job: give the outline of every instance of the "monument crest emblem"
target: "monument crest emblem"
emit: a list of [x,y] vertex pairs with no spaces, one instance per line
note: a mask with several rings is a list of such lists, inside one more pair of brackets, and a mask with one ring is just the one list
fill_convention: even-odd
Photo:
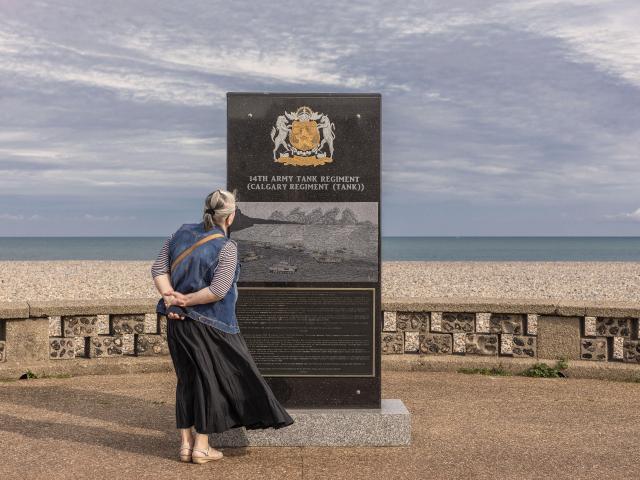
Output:
[[316,166],[332,162],[333,158],[335,133],[335,125],[324,113],[314,112],[309,106],[301,106],[294,112],[285,112],[277,117],[276,124],[271,131],[271,138],[274,146],[273,151],[273,161],[287,165],[306,166]]

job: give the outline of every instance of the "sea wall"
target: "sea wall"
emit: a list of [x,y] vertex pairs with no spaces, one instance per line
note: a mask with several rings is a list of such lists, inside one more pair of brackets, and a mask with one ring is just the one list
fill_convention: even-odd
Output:
[[76,300],[17,302],[0,302],[0,378],[13,378],[29,371],[37,375],[61,375],[127,373],[134,371],[163,371],[170,367],[166,337],[166,318],[155,313],[156,299],[118,299],[87,301]]
[[[393,297],[382,300],[383,318],[381,344],[383,369],[436,370],[497,366],[514,372],[536,362],[567,360],[574,376],[605,378],[640,379],[640,303],[498,299]],[[156,298],[132,299],[0,302],[0,378],[15,378],[30,371],[37,375],[125,373],[135,371],[163,371],[171,368],[166,339],[166,318],[155,313]]]
[[[383,357],[399,359],[400,368],[423,369],[443,369],[496,366],[514,371],[539,362],[569,361],[570,369],[576,376],[602,378],[640,379],[640,304],[620,302],[555,301],[547,300],[540,301],[504,299],[443,298],[395,298],[383,300],[383,328],[381,346]],[[387,361],[387,368],[395,364]]]

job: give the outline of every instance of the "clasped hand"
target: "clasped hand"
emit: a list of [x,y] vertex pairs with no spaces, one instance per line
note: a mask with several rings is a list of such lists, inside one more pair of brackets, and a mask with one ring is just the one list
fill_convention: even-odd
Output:
[[[172,305],[183,307],[188,306],[188,295],[183,294],[174,290],[166,291],[163,295],[162,294],[166,309],[167,308]],[[186,317],[183,315],[179,315],[170,311],[167,316],[169,318],[178,320],[182,320]]]

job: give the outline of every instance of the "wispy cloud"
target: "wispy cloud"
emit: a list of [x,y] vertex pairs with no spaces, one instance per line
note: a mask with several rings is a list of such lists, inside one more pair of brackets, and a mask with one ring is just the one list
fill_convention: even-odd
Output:
[[609,215],[603,216],[608,220],[623,221],[640,222],[640,208],[632,212],[626,213],[621,213]]
[[[116,43],[132,52],[136,57],[149,60],[162,67],[206,73],[218,76],[237,77],[246,77],[281,82],[287,84],[301,84],[311,82],[316,84],[362,88],[370,86],[373,82],[364,75],[350,76],[340,72],[339,59],[349,53],[348,46],[336,46],[332,55],[328,54],[330,45],[324,42],[313,55],[307,50],[297,50],[294,45],[287,46],[288,42],[278,41],[271,45],[272,49],[266,48],[264,44],[251,47],[226,45],[209,45],[210,38],[196,35],[190,36],[180,35],[180,42],[176,46],[175,38],[179,32],[168,32],[164,29],[160,31],[148,30],[114,39]],[[276,36],[280,36],[282,32],[277,32]]]
[[138,218],[135,216],[129,216],[107,215],[96,215],[85,213],[82,218],[89,221],[96,222],[111,222],[132,221]]
[[42,218],[41,216],[36,214],[32,215],[15,214],[7,213],[0,213],[0,220],[13,221],[31,221],[38,220]]
[[51,82],[69,84],[69,88],[81,86],[105,90],[115,93],[125,99],[141,102],[159,102],[191,106],[213,106],[222,104],[226,93],[216,86],[205,81],[188,78],[170,73],[144,69],[144,66],[136,65],[125,66],[104,64],[85,61],[93,57],[88,51],[82,58],[85,62],[76,64],[79,59],[67,57],[67,61],[59,61],[65,58],[64,51],[34,37],[15,33],[0,32],[0,50],[4,54],[0,59],[0,70],[6,75],[18,76],[37,82]]
[[390,34],[399,37],[422,36],[446,36],[452,39],[465,39],[478,44],[478,40],[471,32],[480,26],[487,31],[501,27],[507,27],[549,38],[561,39],[566,45],[562,53],[573,61],[592,63],[607,72],[640,86],[640,32],[637,27],[640,22],[640,10],[635,0],[572,0],[560,2],[556,0],[537,0],[515,1],[493,2],[456,2],[442,11],[434,11],[417,4],[410,5],[406,8],[387,12],[380,25]]
[[[407,1],[398,9],[381,0],[329,3],[309,22],[310,4],[274,4],[258,10],[252,2],[156,1],[152,9],[145,3],[114,0],[97,12],[80,0],[37,2],[6,0],[0,4],[0,193],[6,215],[29,217],[47,203],[46,222],[56,210],[72,208],[77,222],[98,227],[112,217],[143,234],[200,207],[202,196],[225,183],[226,139],[225,92],[230,91],[377,91],[383,93],[383,193],[392,217],[400,218],[408,201],[426,215],[423,227],[438,229],[444,218],[466,218],[467,212],[501,209],[493,224],[508,216],[515,233],[527,228],[552,232],[571,223],[574,232],[586,232],[611,212],[622,212],[630,202],[639,201],[636,179],[640,177],[640,42],[640,10],[636,0],[433,1]],[[615,228],[637,228],[633,213],[615,215]],[[60,214],[47,228],[75,229],[71,217]],[[4,218],[13,230],[22,220]],[[92,222],[84,213],[105,219]],[[344,140],[337,131],[336,148]],[[442,213],[428,207],[438,203]]]
[[573,60],[593,63],[606,72],[611,73],[640,87],[640,31],[637,27],[640,23],[640,10],[636,1],[630,0],[575,0],[567,2],[558,2],[554,0],[536,0],[538,1],[517,2],[509,7],[513,14],[512,20],[526,29],[540,34],[564,40],[570,48],[567,55]]

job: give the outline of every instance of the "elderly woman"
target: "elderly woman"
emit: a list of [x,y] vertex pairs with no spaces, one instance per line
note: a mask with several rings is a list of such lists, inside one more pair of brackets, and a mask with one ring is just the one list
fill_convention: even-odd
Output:
[[229,238],[229,228],[235,217],[235,195],[225,190],[216,190],[206,197],[202,222],[195,224],[184,224],[173,234],[167,238],[152,268],[153,281],[162,297],[157,306],[157,312],[167,316],[167,340],[177,378],[176,397],[176,425],[181,434],[180,461],[202,463],[222,458],[223,453],[209,446],[208,434],[242,426],[248,429],[267,428],[280,428],[291,425],[294,421],[278,401],[255,365],[238,325],[235,313],[235,306],[238,293],[237,285],[240,269],[236,242]]

